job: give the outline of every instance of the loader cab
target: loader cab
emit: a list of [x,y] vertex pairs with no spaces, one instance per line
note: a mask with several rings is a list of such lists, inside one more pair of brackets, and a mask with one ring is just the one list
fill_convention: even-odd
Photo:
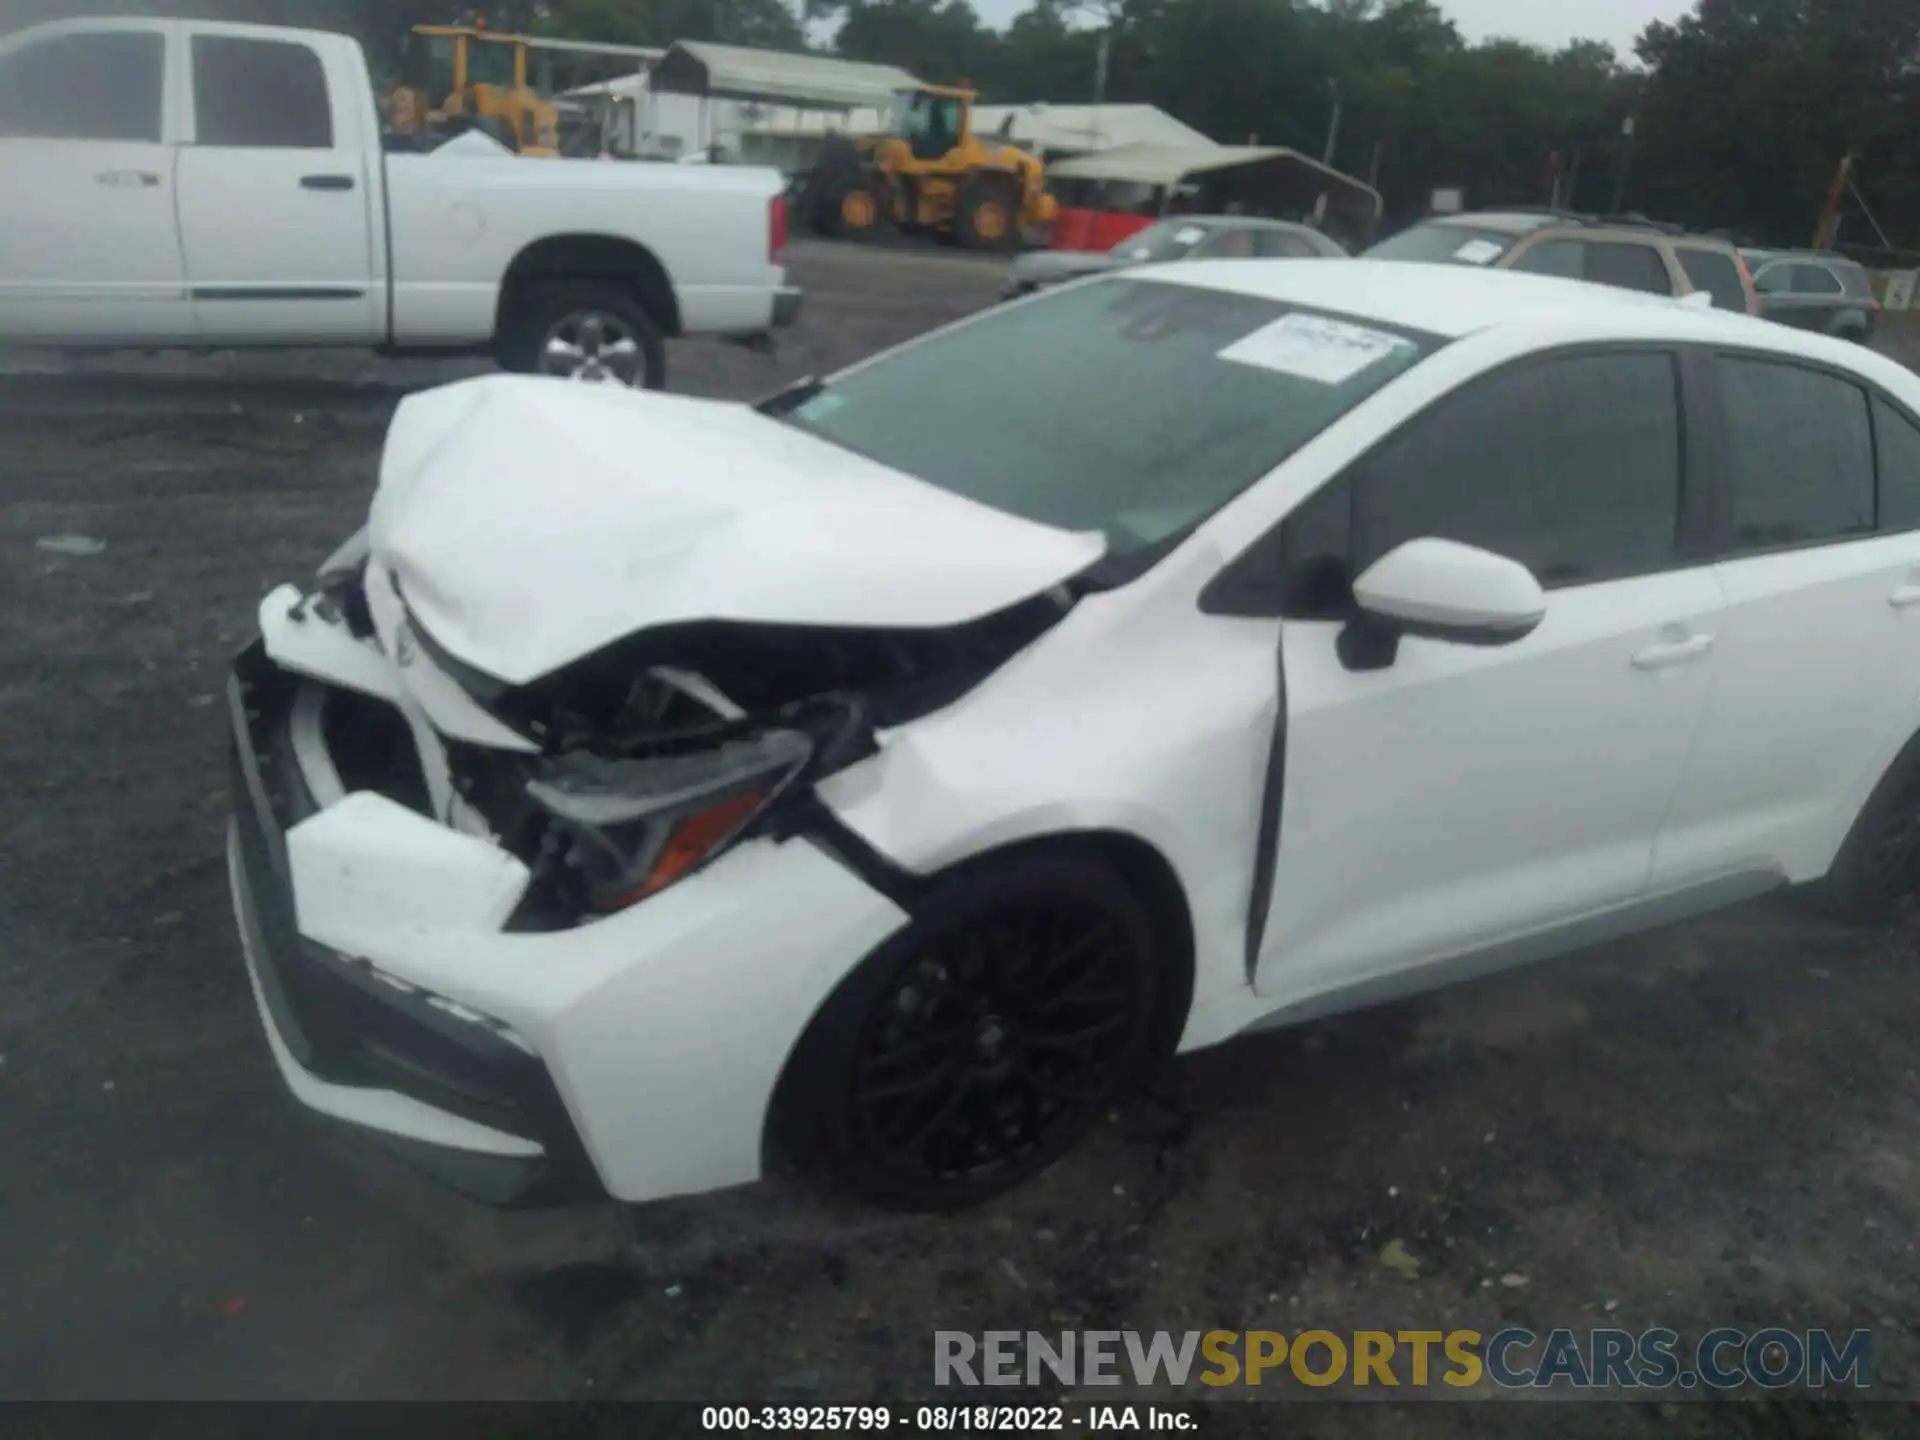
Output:
[[937,162],[966,146],[970,137],[972,92],[964,89],[930,86],[899,91],[894,94],[889,132],[895,138],[905,141],[914,159],[923,163]]

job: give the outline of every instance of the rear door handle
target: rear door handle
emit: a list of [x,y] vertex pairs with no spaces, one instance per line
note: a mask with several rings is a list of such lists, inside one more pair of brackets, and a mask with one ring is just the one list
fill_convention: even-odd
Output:
[[1709,635],[1695,635],[1685,639],[1657,644],[1634,654],[1631,662],[1634,668],[1647,671],[1657,671],[1693,662],[1707,655],[1713,646],[1715,637]]
[[96,183],[103,186],[118,188],[154,188],[160,186],[161,180],[159,173],[129,170],[100,172],[96,177]]
[[1888,604],[1897,610],[1905,610],[1920,606],[1920,584],[1908,584],[1898,589],[1888,597]]
[[355,188],[355,180],[350,175],[309,175],[302,178],[301,183],[303,188],[321,191],[349,191]]

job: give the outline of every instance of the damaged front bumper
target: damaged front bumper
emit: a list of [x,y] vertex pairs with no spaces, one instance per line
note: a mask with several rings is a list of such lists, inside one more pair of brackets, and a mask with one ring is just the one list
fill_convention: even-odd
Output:
[[471,824],[451,825],[418,775],[447,765],[445,753],[419,753],[419,770],[367,763],[368,736],[428,752],[443,744],[374,640],[355,638],[337,617],[310,609],[289,626],[298,596],[282,590],[262,605],[263,635],[237,659],[229,685],[236,797],[229,856],[235,908],[252,985],[275,1062],[293,1094],[310,1109],[361,1128],[468,1193],[499,1204],[562,1203],[603,1194],[633,1202],[745,1183],[760,1175],[768,1110],[788,1053],[834,985],[907,918],[894,902],[809,838],[751,840],[632,908],[566,929],[515,929],[532,876],[525,864]]

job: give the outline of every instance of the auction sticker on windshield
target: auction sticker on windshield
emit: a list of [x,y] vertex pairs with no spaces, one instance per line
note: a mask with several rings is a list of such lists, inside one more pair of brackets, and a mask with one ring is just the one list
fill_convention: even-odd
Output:
[[1218,352],[1218,358],[1332,385],[1343,383],[1366,368],[1410,346],[1410,342],[1394,335],[1345,322],[1296,312],[1265,326]]
[[1503,248],[1499,243],[1482,239],[1473,239],[1460,246],[1453,254],[1453,260],[1461,263],[1473,265],[1484,265],[1499,257],[1503,252]]

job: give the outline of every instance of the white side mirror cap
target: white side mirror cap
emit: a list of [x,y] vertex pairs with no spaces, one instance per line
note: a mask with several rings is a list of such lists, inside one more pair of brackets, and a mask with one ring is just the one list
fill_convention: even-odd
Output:
[[1710,309],[1714,307],[1714,301],[1712,295],[1706,291],[1692,291],[1678,302],[1684,307],[1692,309]]
[[1411,633],[1472,643],[1505,643],[1525,637],[1541,623],[1546,611],[1546,594],[1530,570],[1518,562],[1479,548],[1444,539],[1425,537],[1403,543],[1371,565],[1353,584],[1354,599],[1363,612],[1388,620]]

